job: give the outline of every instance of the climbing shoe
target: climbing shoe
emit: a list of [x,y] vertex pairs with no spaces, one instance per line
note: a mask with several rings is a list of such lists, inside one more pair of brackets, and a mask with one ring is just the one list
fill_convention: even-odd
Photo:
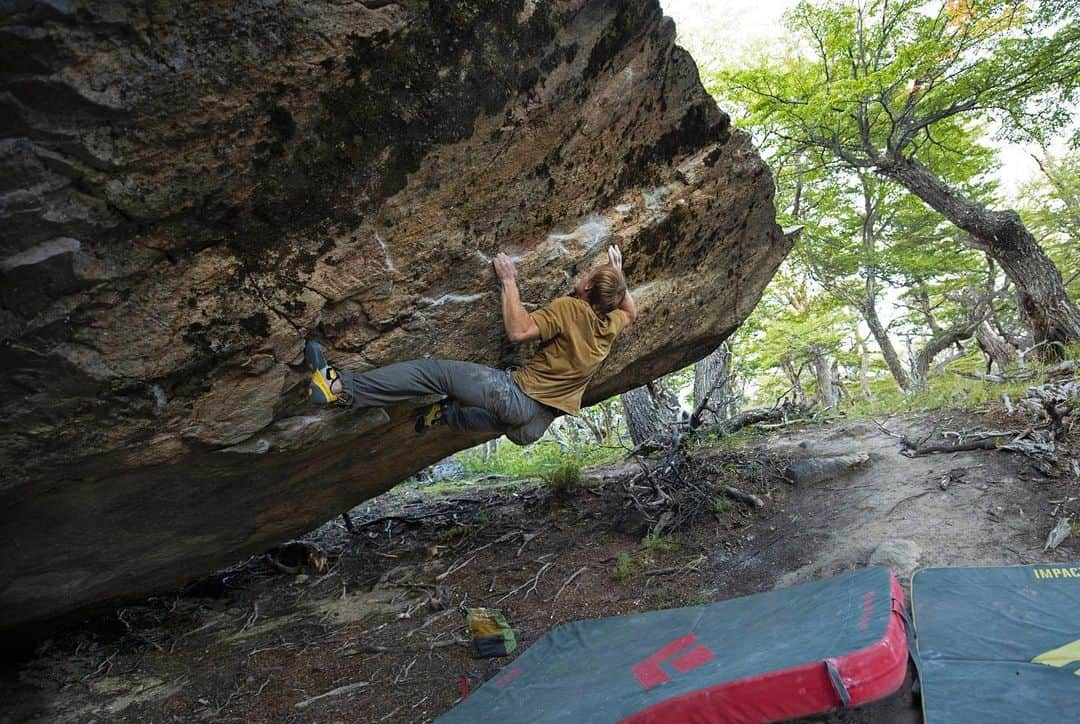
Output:
[[308,397],[311,402],[323,405],[333,403],[341,397],[332,391],[331,386],[334,381],[339,379],[339,375],[336,369],[328,365],[325,355],[320,344],[312,340],[308,340],[305,345],[305,363],[311,371],[311,379],[308,390]]
[[445,424],[444,409],[443,403],[437,402],[422,408],[415,424],[415,431],[419,434],[423,434],[432,427],[436,425]]

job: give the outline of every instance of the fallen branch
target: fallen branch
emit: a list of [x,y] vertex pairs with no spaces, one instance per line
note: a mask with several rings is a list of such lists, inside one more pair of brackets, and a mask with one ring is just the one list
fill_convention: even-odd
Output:
[[462,569],[475,559],[476,555],[474,554],[463,562],[459,564],[455,563],[443,573],[436,576],[435,579],[438,583],[443,580],[453,573]]
[[409,638],[419,631],[424,629],[439,620],[451,614],[459,611],[455,608],[449,608],[445,610],[431,615],[419,626],[413,629],[406,634],[405,638]]
[[345,685],[331,690],[319,695],[304,700],[294,705],[295,709],[304,709],[318,701],[355,692],[370,685],[370,682],[356,682],[351,684]]
[[990,438],[972,441],[968,443],[924,445],[920,446],[906,438],[901,441],[904,448],[903,454],[909,457],[915,457],[937,453],[944,453],[981,450],[994,450],[999,448],[999,441]]
[[760,497],[743,491],[733,486],[721,483],[720,488],[729,496],[739,501],[755,506],[753,507],[761,508],[765,506],[765,502]]
[[546,563],[540,568],[535,577],[508,592],[495,602],[497,604],[520,591],[532,582],[532,586],[525,594],[526,599],[531,592],[534,592],[542,575],[550,568],[554,565],[554,561]]
[[702,555],[680,566],[665,568],[654,569],[644,572],[643,575],[647,577],[668,575],[687,572],[696,572],[700,573],[700,569],[696,567],[705,561],[705,556]]
[[241,634],[254,624],[258,617],[258,602],[256,601],[253,606],[253,610],[252,614],[248,617],[245,623],[242,628],[238,631],[237,635]]
[[402,670],[394,679],[393,683],[396,684],[406,681],[410,671],[417,661],[419,657],[414,657]]
[[168,652],[172,655],[178,643],[189,636],[214,627],[218,625],[219,621],[212,621],[204,625],[180,635],[173,641]]
[[574,580],[582,573],[588,569],[588,566],[582,566],[582,567],[569,576],[565,581],[553,598],[551,602],[557,601],[559,597],[569,584]]
[[451,639],[442,641],[434,641],[428,646],[428,650],[433,650],[437,648],[441,648],[454,645],[469,645],[469,641],[460,637],[455,637]]

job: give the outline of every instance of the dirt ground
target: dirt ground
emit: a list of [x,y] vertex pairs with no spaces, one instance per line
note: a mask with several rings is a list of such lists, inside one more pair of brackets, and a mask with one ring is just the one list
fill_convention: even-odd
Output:
[[[691,528],[664,540],[642,543],[641,531],[614,511],[604,489],[636,469],[631,463],[591,470],[585,484],[570,493],[554,493],[536,481],[491,481],[447,494],[398,490],[353,511],[358,533],[333,520],[308,537],[327,551],[327,568],[319,571],[309,563],[292,573],[293,560],[257,558],[177,592],[133,603],[44,640],[31,658],[8,665],[0,684],[0,722],[187,722],[426,722],[449,710],[461,698],[464,678],[473,688],[511,659],[470,659],[459,605],[499,607],[514,628],[521,652],[551,628],[566,621],[712,602],[814,580],[875,561],[887,562],[905,581],[915,567],[976,564],[1013,564],[1080,559],[1076,535],[1051,552],[1041,550],[1056,514],[1077,508],[1079,481],[1069,466],[1070,451],[1060,447],[1055,475],[1044,476],[1022,455],[997,450],[910,457],[900,455],[898,441],[871,422],[839,422],[832,425],[773,431],[746,442],[745,452],[776,464],[810,455],[868,453],[869,464],[816,483],[791,486],[770,468],[739,482],[740,487],[765,499],[765,507],[721,506]],[[937,412],[885,420],[889,432],[923,436],[933,432],[1017,427],[997,413]],[[902,723],[922,721],[908,686],[878,704],[807,721]],[[695,456],[721,456],[724,451],[700,448]]]

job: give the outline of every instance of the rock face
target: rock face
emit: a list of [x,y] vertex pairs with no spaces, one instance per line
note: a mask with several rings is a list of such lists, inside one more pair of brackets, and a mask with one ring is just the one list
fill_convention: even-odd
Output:
[[178,584],[306,530],[387,489],[420,468],[483,439],[441,430],[416,438],[408,406],[359,414],[314,409],[304,402],[303,338],[323,338],[336,364],[363,369],[426,354],[508,366],[527,353],[506,343],[489,258],[502,249],[518,256],[523,300],[538,307],[569,290],[573,276],[619,242],[642,317],[620,342],[588,391],[588,402],[615,395],[706,355],[746,317],[789,247],[774,221],[772,176],[748,141],[708,97],[655,0],[548,2],[502,0],[369,2],[164,0],[154,3],[11,0],[0,23],[0,332],[2,361],[0,523],[0,628],[49,619],[123,597]]

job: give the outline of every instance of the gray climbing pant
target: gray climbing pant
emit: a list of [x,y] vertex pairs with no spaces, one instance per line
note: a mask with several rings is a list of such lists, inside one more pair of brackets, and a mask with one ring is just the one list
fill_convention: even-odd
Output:
[[467,362],[423,358],[389,365],[366,372],[339,370],[344,391],[350,397],[352,408],[387,407],[419,396],[438,394],[450,398],[445,408],[445,418],[451,429],[461,432],[496,432],[504,434],[517,445],[526,445],[539,439],[560,412],[541,403],[522,392],[507,371]]

